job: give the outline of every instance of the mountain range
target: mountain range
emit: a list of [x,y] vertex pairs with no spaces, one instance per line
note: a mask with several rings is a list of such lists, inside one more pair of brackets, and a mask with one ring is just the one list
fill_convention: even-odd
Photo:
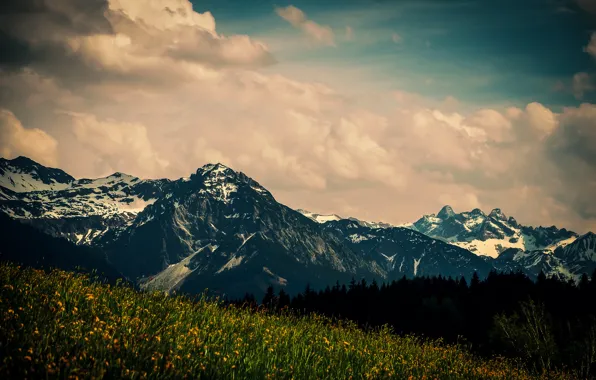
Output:
[[[96,266],[99,256],[105,265],[146,289],[177,290],[193,293],[205,290],[235,298],[247,293],[260,294],[270,285],[284,288],[291,293],[302,291],[307,284],[315,288],[362,278],[385,282],[407,277],[436,275],[471,278],[475,271],[482,277],[493,271],[521,271],[534,278],[542,271],[547,275],[575,279],[596,269],[596,237],[592,232],[581,236],[564,228],[523,226],[497,208],[486,214],[477,208],[469,212],[456,213],[447,205],[436,214],[426,215],[413,223],[399,226],[292,209],[278,202],[270,192],[253,179],[222,164],[207,164],[186,178],[145,180],[121,172],[99,179],[76,179],[60,169],[48,168],[25,157],[11,159],[0,159],[0,211],[6,215],[2,221],[21,234],[42,234],[57,244],[69,244],[69,252],[81,249],[75,256],[83,265]],[[0,258],[19,258],[19,243],[4,236],[0,240]],[[23,249],[23,254],[44,256],[42,250]],[[30,225],[23,229],[16,225]]]

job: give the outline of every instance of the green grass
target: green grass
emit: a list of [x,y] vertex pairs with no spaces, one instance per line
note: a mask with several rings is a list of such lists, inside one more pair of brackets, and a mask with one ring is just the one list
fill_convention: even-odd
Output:
[[[167,297],[160,293],[142,293],[125,286],[112,286],[94,281],[83,275],[56,270],[50,273],[1,263],[0,272],[0,378],[95,378],[99,377],[124,378],[185,378],[259,379],[264,378],[327,379],[367,378],[486,379],[532,378],[520,363],[498,358],[488,360],[476,357],[459,347],[410,336],[395,336],[387,329],[365,332],[348,323],[334,322],[319,316],[299,317],[288,315],[275,315],[236,308],[201,298],[193,301],[185,297]],[[549,374],[548,378],[564,378],[563,374]]]

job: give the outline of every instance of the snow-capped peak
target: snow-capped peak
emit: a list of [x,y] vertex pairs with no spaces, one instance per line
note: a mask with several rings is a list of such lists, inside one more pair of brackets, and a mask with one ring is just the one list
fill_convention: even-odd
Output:
[[94,179],[89,179],[85,178],[74,181],[71,185],[72,189],[85,188],[96,188],[105,186],[110,187],[120,184],[127,186],[135,184],[141,181],[139,178],[131,175],[119,172],[117,172],[108,176],[100,178]]
[[249,187],[260,195],[269,198],[273,198],[271,194],[267,190],[254,180],[243,173],[232,169],[221,163],[203,165],[195,173],[191,175],[189,179],[183,180],[186,182],[190,181],[194,183],[200,188],[199,192],[211,194],[215,198],[227,203],[231,202],[234,194],[238,192],[240,188]]
[[506,215],[502,212],[500,208],[495,208],[490,212],[489,217],[491,217],[495,219],[503,221],[507,221],[507,219]]
[[335,221],[342,220],[343,218],[335,214],[324,215],[320,214],[313,213],[309,211],[302,209],[295,210],[307,217],[316,222],[321,223],[325,223],[331,221]]
[[75,179],[60,169],[50,168],[46,167],[26,157],[20,156],[11,160],[0,158],[0,186],[13,191],[22,193],[23,192],[54,190],[61,190],[67,188]]
[[413,227],[411,223],[407,223],[399,225],[395,225],[383,222],[378,222],[364,221],[353,217],[349,217],[345,218],[340,216],[336,214],[319,214],[315,213],[302,209],[295,210],[300,213],[314,221],[322,224],[328,222],[333,221],[337,221],[346,220],[355,223],[354,226],[359,226],[376,229],[385,228],[400,227],[409,228]]
[[445,205],[439,212],[437,215],[438,218],[443,219],[447,219],[456,215],[454,211],[451,206],[447,205]]
[[482,210],[478,208],[474,208],[470,213],[472,215],[476,216],[480,215],[482,216],[486,216],[486,215]]
[[211,163],[203,166],[197,170],[197,173],[201,172],[205,175],[208,174],[212,176],[220,176],[223,174],[236,174],[236,172],[232,169],[223,164],[219,163]]

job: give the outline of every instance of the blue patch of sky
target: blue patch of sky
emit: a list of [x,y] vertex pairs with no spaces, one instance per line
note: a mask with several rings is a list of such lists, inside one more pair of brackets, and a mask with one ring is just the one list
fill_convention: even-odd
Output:
[[[481,103],[540,101],[550,105],[579,103],[570,92],[571,79],[576,72],[596,72],[596,62],[582,50],[588,43],[594,20],[580,12],[557,12],[557,5],[543,0],[462,1],[454,0],[398,0],[298,1],[294,2],[262,0],[254,1],[208,0],[195,3],[195,10],[202,11],[208,10],[213,13],[220,32],[227,34],[239,33],[270,38],[300,35],[300,31],[294,29],[273,12],[276,6],[294,5],[304,11],[309,18],[322,25],[331,25],[336,33],[337,46],[305,49],[289,44],[287,49],[274,52],[282,65],[287,62],[318,66],[358,67],[383,89],[399,89],[437,98],[451,95],[463,101]],[[343,35],[347,26],[354,28],[354,41],[346,41]],[[396,45],[391,38],[394,32],[402,36],[402,41]],[[567,91],[555,91],[555,85],[560,81],[566,86]],[[585,97],[584,101],[596,100]]]

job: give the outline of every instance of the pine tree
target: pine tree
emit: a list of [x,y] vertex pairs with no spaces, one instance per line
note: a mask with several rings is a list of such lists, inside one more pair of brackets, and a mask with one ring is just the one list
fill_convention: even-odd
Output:
[[285,289],[280,289],[278,297],[278,305],[277,305],[279,309],[283,309],[285,307],[290,305],[290,298],[288,294],[283,290]]
[[262,304],[266,307],[271,309],[274,305],[275,301],[275,294],[274,289],[272,285],[270,285],[267,289],[266,293],[263,299]]
[[477,289],[480,284],[480,280],[477,272],[475,271],[473,274],[471,281],[470,288],[473,289]]

